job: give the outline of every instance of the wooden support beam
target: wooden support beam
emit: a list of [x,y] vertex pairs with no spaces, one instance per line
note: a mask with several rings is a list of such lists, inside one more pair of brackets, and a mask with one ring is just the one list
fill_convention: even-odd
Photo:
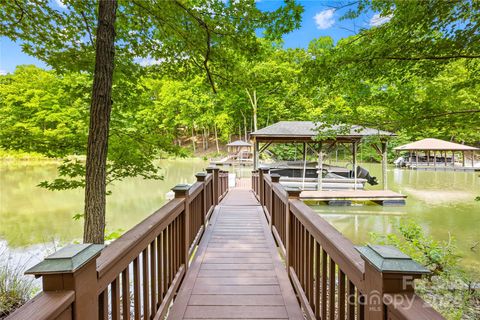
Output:
[[322,143],[319,144],[318,157],[318,177],[317,175],[318,185],[317,190],[322,191],[323,187],[322,188],[323,172],[323,158]]
[[354,178],[354,190],[357,190],[357,143],[359,142],[355,141],[353,142],[352,143],[352,147],[353,165],[353,169],[352,167]]
[[386,141],[382,141],[381,147],[382,157],[382,178],[383,190],[387,190],[388,186],[387,179],[388,181],[387,174],[387,141],[385,140]]
[[258,170],[259,162],[259,142],[257,141],[255,137],[254,138],[254,170]]
[[261,153],[265,151],[272,143],[272,141],[270,141],[268,142],[261,147],[263,148],[260,148],[259,153]]
[[302,191],[304,188],[305,181],[306,169],[306,155],[307,151],[306,146],[306,142],[303,142],[303,166],[302,183]]

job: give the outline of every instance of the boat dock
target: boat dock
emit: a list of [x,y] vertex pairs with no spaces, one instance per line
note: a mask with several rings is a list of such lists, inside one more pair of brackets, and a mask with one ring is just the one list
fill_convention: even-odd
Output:
[[300,195],[300,199],[309,201],[324,202],[329,205],[340,206],[349,206],[354,202],[373,202],[385,206],[398,206],[405,205],[407,196],[405,195],[388,190],[331,190],[329,191],[302,191]]

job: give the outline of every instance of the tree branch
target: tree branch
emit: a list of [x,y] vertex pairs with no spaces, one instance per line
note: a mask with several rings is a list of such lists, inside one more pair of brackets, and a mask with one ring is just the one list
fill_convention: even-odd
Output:
[[197,21],[199,25],[205,29],[206,35],[207,36],[206,43],[206,51],[203,63],[205,71],[206,71],[208,80],[211,86],[213,91],[215,94],[217,93],[211,72],[210,71],[208,64],[210,56],[211,50],[211,35],[210,30],[206,22],[201,19],[191,12],[190,10],[177,0],[174,0],[174,3],[181,8],[189,15],[195,20]]
[[81,10],[80,14],[82,17],[84,21],[87,33],[88,33],[91,44],[94,49],[95,49],[95,42],[94,44],[92,33],[88,23],[88,21],[86,17],[84,12],[82,11]]

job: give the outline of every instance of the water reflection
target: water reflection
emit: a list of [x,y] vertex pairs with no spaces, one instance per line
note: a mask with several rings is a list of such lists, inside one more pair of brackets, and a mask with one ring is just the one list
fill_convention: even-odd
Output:
[[[56,165],[52,163],[4,163],[0,165],[0,187],[1,191],[0,206],[0,238],[5,239],[11,248],[20,247],[41,243],[49,243],[57,241],[63,243],[82,238],[83,221],[73,221],[72,216],[83,211],[83,190],[53,192],[35,186],[40,182],[55,177],[56,173]],[[127,230],[142,220],[166,202],[166,193],[175,185],[181,183],[191,183],[195,181],[195,173],[203,171],[207,164],[204,160],[193,159],[159,160],[164,180],[158,181],[147,181],[140,178],[127,179],[111,186],[112,195],[107,197],[107,215],[106,219],[107,231],[111,231],[119,229]]]

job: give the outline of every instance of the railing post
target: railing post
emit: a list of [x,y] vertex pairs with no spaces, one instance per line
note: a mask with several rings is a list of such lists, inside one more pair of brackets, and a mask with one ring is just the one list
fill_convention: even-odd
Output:
[[224,176],[227,171],[221,170],[219,170],[219,197],[222,196],[225,191],[225,181]]
[[272,183],[271,193],[270,200],[271,201],[270,206],[272,212],[270,212],[271,219],[270,220],[270,229],[272,229],[272,225],[274,225],[274,219],[275,215],[274,213],[275,209],[274,207],[275,203],[274,198],[275,193],[274,191],[273,184],[278,183],[279,183],[280,177],[280,175],[278,174],[270,174],[271,179]]
[[188,198],[188,192],[191,186],[187,184],[178,184],[174,188],[170,189],[175,193],[175,198],[184,198],[184,227],[183,225],[184,231],[184,239],[185,243],[183,247],[184,252],[183,252],[185,264],[185,272],[188,268],[189,261],[190,237],[190,216]]
[[73,320],[90,319],[98,320],[99,312],[99,307],[97,291],[97,283],[96,260],[100,254],[104,246],[95,244],[74,244],[63,248],[46,258],[38,264],[26,271],[26,274],[32,274],[38,277],[42,276],[43,291],[56,291],[71,290],[75,292],[75,300],[73,306]]
[[264,175],[267,174],[268,174],[269,170],[268,168],[260,168],[259,171],[259,187],[260,195],[259,193],[260,202],[262,206],[266,205],[265,200],[265,196],[264,179]]
[[404,300],[406,296],[405,293],[414,293],[414,279],[420,278],[424,274],[429,274],[428,270],[394,247],[390,246],[370,245],[362,247],[355,247],[365,262],[365,272],[364,276],[365,286],[365,290],[364,294],[365,300],[365,319],[370,320],[381,320],[386,319],[387,313],[385,306],[387,304],[393,304],[398,301],[386,301],[385,294],[399,294],[399,299]]
[[214,205],[218,205],[219,201],[219,171],[220,169],[216,167],[211,167],[206,169],[207,171],[207,173],[212,173],[213,175],[212,184],[213,182],[213,195]]
[[201,172],[200,172],[195,175],[197,179],[197,183],[198,182],[202,183],[202,206],[203,210],[202,219],[202,224],[206,225],[205,224],[205,218],[207,213],[206,202],[206,195],[205,182],[204,182],[207,175],[207,173]]
[[292,265],[292,254],[291,250],[292,244],[292,231],[291,220],[292,222],[290,207],[290,200],[299,199],[301,191],[299,187],[289,187],[284,189],[286,190],[288,196],[288,200],[286,206],[286,239],[285,248],[286,252],[285,259],[287,273],[290,274],[289,270]]

